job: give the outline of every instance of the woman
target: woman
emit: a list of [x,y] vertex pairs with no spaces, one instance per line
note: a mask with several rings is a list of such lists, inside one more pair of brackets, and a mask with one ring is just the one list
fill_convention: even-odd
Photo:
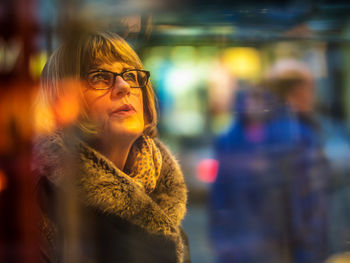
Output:
[[166,147],[155,138],[157,120],[153,90],[149,81],[149,72],[145,71],[137,55],[127,43],[117,35],[112,33],[90,33],[63,45],[49,59],[42,74],[39,104],[52,106],[54,112],[58,112],[57,102],[66,99],[73,85],[62,85],[69,79],[74,81],[80,108],[75,125],[66,126],[38,139],[34,148],[34,170],[39,176],[37,191],[41,212],[40,228],[42,236],[41,247],[43,261],[49,262],[189,262],[186,240],[180,225],[186,211],[187,192],[182,173],[176,161]]

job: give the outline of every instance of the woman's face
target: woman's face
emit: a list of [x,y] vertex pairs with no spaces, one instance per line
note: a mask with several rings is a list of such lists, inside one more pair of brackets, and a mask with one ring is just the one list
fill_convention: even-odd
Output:
[[[130,138],[135,139],[141,135],[144,129],[144,122],[143,103],[142,90],[139,88],[131,88],[128,83],[123,80],[121,76],[117,76],[114,84],[109,90],[96,90],[91,88],[88,84],[84,89],[84,93],[87,104],[87,109],[90,119],[100,128],[101,132],[100,136],[118,136],[118,138]],[[96,68],[90,69],[90,71],[100,69],[118,73],[134,68],[122,62],[116,62],[112,64],[101,64]]]

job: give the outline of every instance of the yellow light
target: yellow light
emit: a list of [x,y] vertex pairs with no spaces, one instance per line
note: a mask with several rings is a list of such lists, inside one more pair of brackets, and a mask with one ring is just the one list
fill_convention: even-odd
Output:
[[39,79],[39,78],[47,60],[47,53],[45,52],[40,52],[40,53],[33,55],[30,59],[30,72],[33,78],[35,79]]
[[238,48],[229,48],[223,51],[223,61],[229,72],[239,78],[246,79],[255,79],[259,77],[261,73],[261,64],[260,55],[257,50],[253,48],[240,47]]

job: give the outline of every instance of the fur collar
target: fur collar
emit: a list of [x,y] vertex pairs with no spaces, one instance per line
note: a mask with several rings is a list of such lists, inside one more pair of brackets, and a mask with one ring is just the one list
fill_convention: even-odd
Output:
[[[61,133],[56,133],[47,137],[38,139],[34,147],[34,158],[33,167],[39,176],[45,176],[57,187],[62,187],[68,178],[74,178],[78,196],[85,205],[99,210],[105,213],[116,215],[152,233],[165,235],[174,240],[178,245],[178,254],[181,258],[183,247],[179,227],[186,211],[187,192],[182,173],[177,162],[166,147],[159,141],[155,139],[155,144],[159,149],[162,156],[162,166],[155,190],[151,194],[147,194],[143,187],[122,171],[117,168],[114,164],[101,154],[77,138],[71,139]],[[73,170],[71,165],[78,163]]]

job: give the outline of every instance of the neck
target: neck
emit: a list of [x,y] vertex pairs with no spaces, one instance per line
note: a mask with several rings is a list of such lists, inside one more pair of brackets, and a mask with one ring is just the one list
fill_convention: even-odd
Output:
[[115,164],[118,169],[123,170],[125,166],[130,150],[135,140],[135,139],[110,140],[106,139],[104,140],[100,140],[93,145],[95,149],[96,149],[100,152]]

